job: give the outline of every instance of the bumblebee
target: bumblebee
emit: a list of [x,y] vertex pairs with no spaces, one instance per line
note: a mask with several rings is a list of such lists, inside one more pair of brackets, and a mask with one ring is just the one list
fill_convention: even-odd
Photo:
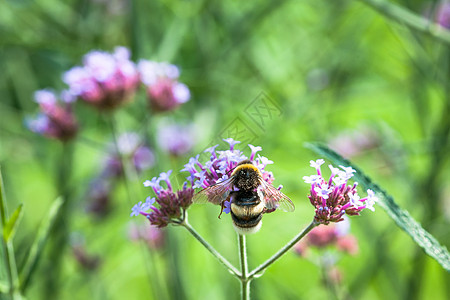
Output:
[[262,215],[278,209],[291,212],[295,209],[291,200],[279,190],[264,180],[260,170],[249,160],[243,160],[235,168],[228,179],[206,188],[195,195],[193,199],[194,203],[203,203],[210,202],[217,205],[221,205],[221,212],[218,218],[228,203],[235,230],[240,234],[256,233],[261,227],[262,223]]

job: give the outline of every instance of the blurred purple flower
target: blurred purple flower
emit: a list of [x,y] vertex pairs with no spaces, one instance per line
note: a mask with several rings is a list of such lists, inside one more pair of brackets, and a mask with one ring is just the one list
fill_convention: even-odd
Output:
[[72,249],[73,254],[77,262],[85,269],[92,271],[96,270],[99,266],[101,261],[99,255],[94,255],[87,253],[86,249],[84,247],[80,246],[73,246]]
[[139,82],[139,76],[135,64],[129,60],[130,55],[129,50],[124,47],[116,47],[113,54],[101,51],[94,50],[85,55],[83,59],[83,66],[78,66],[71,69],[63,75],[63,80],[69,87],[67,93],[74,98],[79,98],[88,103],[100,109],[113,109],[132,99]]
[[117,149],[115,145],[110,147],[109,154],[105,159],[103,176],[110,177],[117,177],[123,175],[123,167],[121,158],[131,161],[138,172],[147,170],[154,166],[155,162],[155,157],[153,151],[148,146],[144,145],[140,136],[137,133],[129,132],[118,136]]
[[178,68],[174,65],[163,62],[157,62],[146,60],[141,60],[138,64],[138,68],[140,75],[141,82],[147,87],[147,92],[149,99],[150,105],[153,110],[158,112],[172,110],[176,108],[183,103],[189,101],[190,97],[190,92],[188,88],[185,84],[179,82],[178,79],[180,72]]
[[134,165],[136,168],[136,170],[140,172],[149,169],[154,166],[155,162],[155,157],[153,152],[149,147],[142,145],[141,144],[134,152],[133,157],[133,161]]
[[170,154],[176,156],[180,156],[187,153],[191,150],[195,143],[195,129],[193,124],[186,125],[184,126],[179,124],[171,123],[166,121],[159,124],[157,131],[157,139],[159,147]]
[[343,222],[332,224],[328,226],[323,226],[321,225],[311,230],[306,237],[294,246],[294,250],[301,256],[307,256],[307,252],[309,248],[324,249],[330,247],[334,247],[341,252],[350,254],[351,255],[356,255],[358,251],[358,244],[356,238],[349,233],[350,222],[348,218],[344,218]]
[[67,141],[74,138],[76,136],[78,129],[78,124],[72,111],[71,105],[70,101],[62,101],[58,100],[55,94],[48,90],[40,90],[35,92],[34,97],[36,102],[39,104],[41,112],[34,118],[30,118],[26,120],[27,127],[32,131],[45,136],[63,141]]
[[75,259],[81,267],[87,270],[91,271],[95,271],[100,266],[101,260],[99,255],[93,255],[88,253],[86,249],[85,240],[84,236],[79,233],[72,233],[70,237],[70,241],[73,255]]
[[436,15],[436,22],[441,26],[447,29],[450,29],[450,3],[446,1],[442,2],[441,2],[437,8]]
[[111,188],[111,184],[106,180],[102,178],[98,178],[91,182],[87,196],[88,205],[87,206],[87,211],[92,213],[100,217],[104,216],[110,211],[111,195],[110,196]]
[[315,221],[326,225],[332,222],[339,222],[343,220],[344,214],[351,215],[359,215],[360,211],[367,208],[373,211],[373,206],[378,200],[371,189],[367,190],[368,197],[361,199],[357,193],[357,181],[352,185],[348,185],[348,180],[352,177],[355,171],[350,167],[340,166],[342,170],[329,165],[332,172],[329,179],[325,180],[321,173],[321,166],[324,160],[318,160],[315,162],[311,160],[311,166],[316,169],[317,175],[305,176],[303,178],[306,183],[311,184],[310,194],[308,197],[311,203],[315,208]]
[[333,136],[333,138],[328,141],[328,146],[341,155],[346,158],[354,157],[364,151],[375,148],[381,144],[381,138],[379,132],[372,128],[365,126],[354,130],[350,130],[344,131],[338,134]]
[[131,240],[136,241],[142,240],[146,242],[149,248],[154,249],[160,249],[163,247],[165,240],[164,231],[159,228],[153,225],[145,224],[141,226],[136,225],[132,224],[129,230],[129,236]]

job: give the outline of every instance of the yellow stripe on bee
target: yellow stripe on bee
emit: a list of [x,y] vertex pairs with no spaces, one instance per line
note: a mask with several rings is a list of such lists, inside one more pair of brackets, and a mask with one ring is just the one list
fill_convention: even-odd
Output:
[[241,219],[244,219],[257,216],[263,212],[265,206],[263,202],[259,202],[258,204],[254,205],[240,205],[233,203],[231,203],[231,210],[234,214],[236,216]]
[[262,175],[260,171],[257,167],[252,164],[243,164],[238,166],[233,170],[232,176],[236,174],[239,170],[246,169],[250,169],[256,172],[257,172],[258,176],[262,177]]

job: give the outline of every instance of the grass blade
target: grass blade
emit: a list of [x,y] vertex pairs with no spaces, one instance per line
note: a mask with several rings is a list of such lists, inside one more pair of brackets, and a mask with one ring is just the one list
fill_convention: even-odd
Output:
[[338,165],[350,166],[357,171],[354,177],[357,181],[365,186],[365,188],[372,189],[377,195],[379,199],[378,204],[382,207],[401,229],[405,231],[426,253],[434,259],[448,272],[450,272],[450,254],[447,249],[443,246],[428,232],[416,221],[411,217],[407,210],[401,209],[391,196],[377,185],[358,168],[338,154],[324,145],[308,143],[304,146],[319,154],[327,158]]
[[[2,235],[1,240],[3,257],[4,263],[2,264],[7,275],[8,279],[8,292],[13,300],[16,298],[18,284],[18,279],[17,268],[14,251],[13,245],[11,241],[7,242],[4,235]],[[1,225],[2,231],[3,233],[8,223],[7,221],[6,221],[8,217],[6,200],[4,188],[3,179],[0,167],[0,207]]]
[[6,198],[4,194],[3,177],[2,179],[1,172],[1,166],[0,168],[0,216],[2,227],[2,228],[5,227],[6,223],[7,215],[7,211]]
[[15,233],[16,229],[23,214],[23,204],[20,204],[8,220],[3,228],[3,234],[5,242],[7,242],[11,239],[12,239]]
[[37,263],[45,245],[53,224],[57,216],[64,201],[60,196],[54,202],[50,208],[48,215],[41,225],[39,229],[35,240],[32,245],[24,266],[20,275],[20,290],[24,292],[28,285],[29,281]]

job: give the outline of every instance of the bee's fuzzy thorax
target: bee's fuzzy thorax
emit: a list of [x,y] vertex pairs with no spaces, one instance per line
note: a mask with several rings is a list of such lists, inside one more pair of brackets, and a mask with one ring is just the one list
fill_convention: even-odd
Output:
[[250,169],[256,172],[257,172],[258,176],[262,177],[262,175],[259,169],[250,162],[248,163],[246,163],[238,165],[233,171],[232,173],[232,177],[234,175],[241,170],[246,169]]
[[239,164],[235,169],[232,174],[233,182],[233,186],[238,189],[246,191],[250,191],[256,189],[260,184],[261,173],[259,169],[253,165],[249,160],[248,163],[244,162],[243,164]]

